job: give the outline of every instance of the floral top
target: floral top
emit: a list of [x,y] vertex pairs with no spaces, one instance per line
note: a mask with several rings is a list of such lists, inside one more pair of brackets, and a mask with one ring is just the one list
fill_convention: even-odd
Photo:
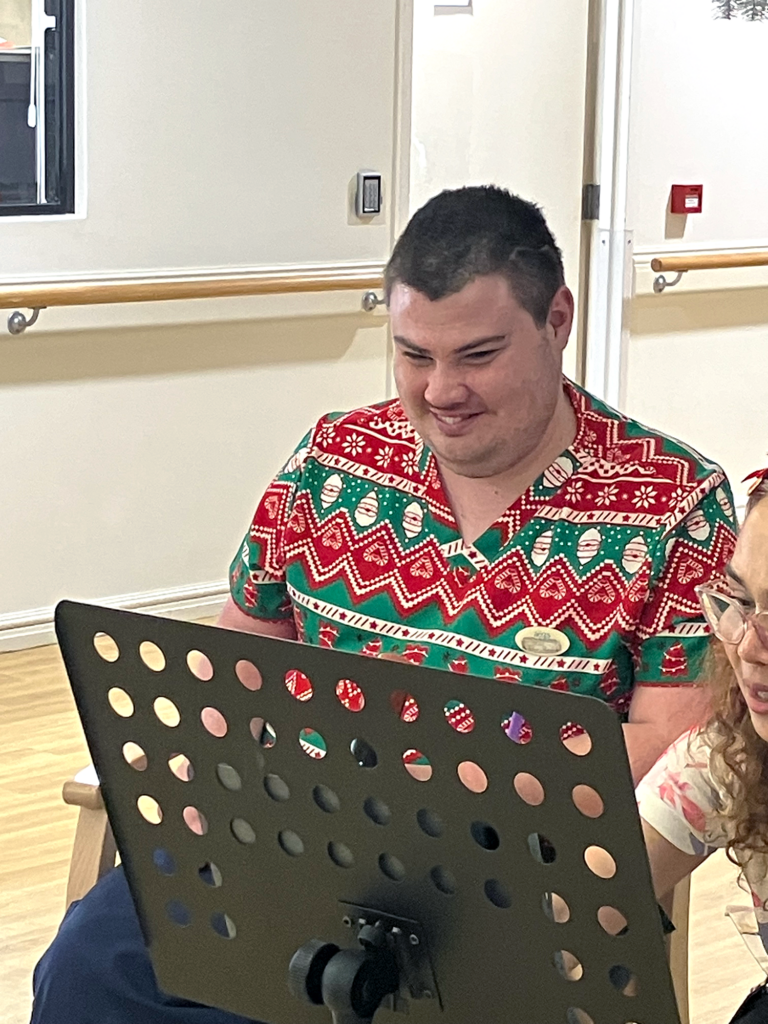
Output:
[[[695,730],[681,736],[661,757],[637,787],[638,806],[642,818],[679,850],[694,855],[705,856],[727,845],[729,830],[727,819],[727,797],[715,778],[712,769],[714,755],[705,733]],[[758,930],[764,946],[768,949],[768,855],[742,852],[738,857],[745,880],[751,892]]]

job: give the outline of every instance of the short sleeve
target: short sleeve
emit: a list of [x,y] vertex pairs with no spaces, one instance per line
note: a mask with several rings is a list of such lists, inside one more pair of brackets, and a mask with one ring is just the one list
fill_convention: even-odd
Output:
[[736,524],[728,482],[723,481],[717,489],[710,490],[674,528],[662,537],[654,556],[650,591],[641,615],[636,635],[636,646],[633,652],[636,666],[635,684],[679,684],[695,682],[700,679],[703,661],[709,642],[709,631],[695,591],[696,586],[724,579],[724,568],[732,555],[736,537]]
[[311,449],[311,441],[314,431],[310,431],[302,440],[289,460],[267,488],[257,508],[249,529],[230,568],[229,579],[232,598],[241,610],[252,617],[271,622],[289,620],[293,614],[285,579],[284,535],[291,513],[296,492],[300,485],[304,467]]
[[707,855],[715,849],[726,845],[727,838],[718,813],[721,801],[710,771],[709,748],[703,736],[697,731],[683,735],[671,745],[637,786],[636,794],[640,816],[674,846],[684,852],[695,855]]

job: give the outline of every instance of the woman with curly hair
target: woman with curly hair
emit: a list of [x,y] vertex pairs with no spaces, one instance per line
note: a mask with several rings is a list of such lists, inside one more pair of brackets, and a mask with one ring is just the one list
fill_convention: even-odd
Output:
[[[730,859],[739,865],[752,894],[758,929],[764,944],[768,949],[768,469],[756,474],[748,502],[746,518],[732,559],[726,569],[727,588],[703,586],[697,589],[708,622],[719,643],[713,645],[709,674],[713,693],[710,717],[704,725],[682,737],[668,749],[638,786],[637,795],[656,893],[660,899],[717,848],[725,848]],[[733,1020],[745,1024],[768,1023],[768,989],[765,984],[753,992]]]

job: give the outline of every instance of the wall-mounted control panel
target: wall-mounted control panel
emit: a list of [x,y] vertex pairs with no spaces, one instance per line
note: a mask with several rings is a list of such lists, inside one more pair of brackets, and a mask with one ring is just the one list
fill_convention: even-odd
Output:
[[361,218],[373,217],[381,213],[382,207],[382,176],[378,172],[370,171],[360,171],[357,175],[357,184],[355,202],[356,215]]

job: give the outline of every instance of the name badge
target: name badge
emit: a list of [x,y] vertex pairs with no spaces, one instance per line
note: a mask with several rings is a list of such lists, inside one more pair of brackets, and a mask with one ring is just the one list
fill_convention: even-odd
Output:
[[556,629],[536,626],[523,628],[515,637],[515,642],[520,649],[529,654],[551,656],[563,653],[570,647],[570,640],[564,633]]

